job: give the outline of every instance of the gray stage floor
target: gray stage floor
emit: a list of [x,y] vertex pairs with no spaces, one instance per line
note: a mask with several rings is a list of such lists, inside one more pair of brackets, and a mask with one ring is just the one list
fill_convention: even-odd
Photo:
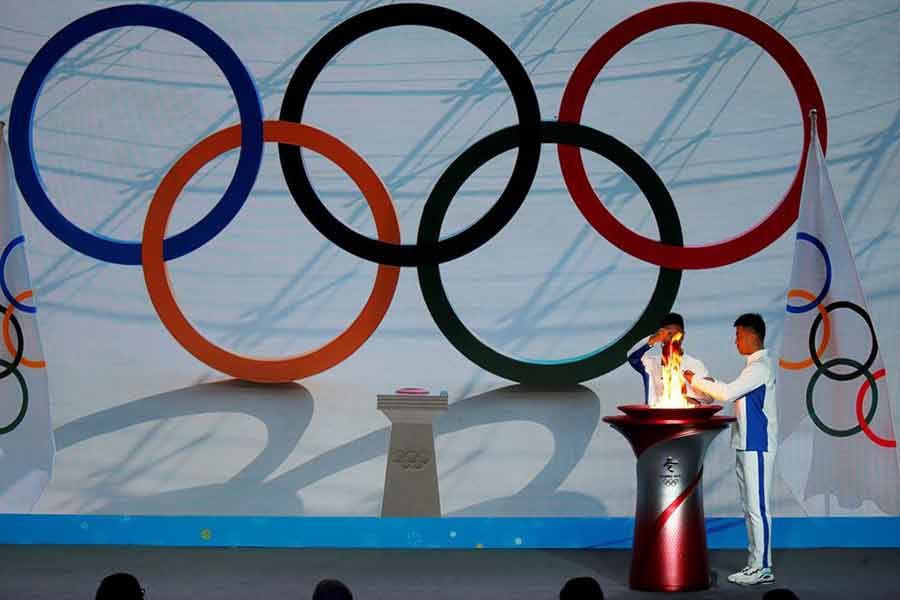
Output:
[[[4,600],[55,599],[92,599],[98,581],[107,573],[123,570],[135,573],[146,587],[148,600],[165,599],[180,600],[208,598],[218,600],[308,599],[315,582],[324,577],[337,577],[348,583],[358,600],[397,598],[462,599],[555,599],[563,582],[570,577],[588,575],[598,578],[608,598],[659,598],[664,595],[633,592],[626,585],[630,554],[626,551],[520,550],[516,551],[356,550],[220,549],[99,546],[0,546],[0,597]],[[856,549],[852,550],[798,550],[775,552],[777,587],[790,587],[803,599],[858,598],[875,599],[900,598],[900,549],[882,550]],[[724,577],[744,564],[743,552],[714,551],[709,558],[719,582],[709,591],[674,595],[678,598],[712,598],[757,599],[770,587],[749,589],[728,584]]]

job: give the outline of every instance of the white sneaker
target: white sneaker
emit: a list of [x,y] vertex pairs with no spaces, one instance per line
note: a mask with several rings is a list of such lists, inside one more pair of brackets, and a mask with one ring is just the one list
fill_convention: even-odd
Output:
[[732,574],[728,576],[727,580],[733,583],[737,583],[737,580],[755,570],[749,566],[746,566],[740,571]]
[[744,586],[749,586],[763,584],[771,584],[775,582],[775,576],[770,568],[758,568],[754,569],[749,569],[733,575],[729,580],[736,584]]

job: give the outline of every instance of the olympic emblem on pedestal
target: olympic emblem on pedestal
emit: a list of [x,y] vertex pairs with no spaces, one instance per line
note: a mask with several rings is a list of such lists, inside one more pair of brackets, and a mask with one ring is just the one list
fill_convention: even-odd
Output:
[[[821,147],[828,147],[823,99],[810,69],[795,48],[768,24],[740,10],[705,2],[675,2],[637,13],[613,27],[595,42],[575,68],[562,97],[558,121],[542,121],[535,89],[517,56],[497,35],[467,15],[442,7],[415,3],[389,5],[358,13],[326,33],[301,60],[285,91],[279,121],[264,121],[253,79],[232,49],[208,27],[183,13],[157,6],[129,5],[98,10],[69,24],[48,40],[28,65],[16,91],[11,110],[10,147],[18,184],[29,207],[48,230],[72,249],[102,261],[125,265],[142,265],[149,295],[162,323],[183,347],[210,367],[239,378],[264,382],[297,380],[331,368],[355,352],[375,330],[386,313],[396,289],[400,267],[416,267],[423,297],[435,322],[450,343],[481,368],[514,381],[547,384],[574,383],[597,377],[625,363],[627,351],[674,305],[683,270],[723,266],[751,256],[781,236],[796,219],[810,132],[805,116],[811,108],[819,111]],[[677,210],[662,180],[642,157],[614,137],[580,123],[590,85],[611,58],[634,39],[662,28],[686,24],[713,25],[742,35],[766,50],[785,72],[797,96],[804,133],[803,149],[793,184],[772,212],[761,222],[735,238],[703,246],[685,246]],[[176,162],[160,184],[150,204],[141,243],[96,236],[77,227],[59,212],[43,188],[33,155],[32,122],[41,87],[53,66],[78,43],[99,32],[123,26],[157,27],[183,37],[205,51],[223,72],[233,90],[241,122],[200,141]],[[529,194],[544,143],[556,144],[565,185],[578,208],[596,232],[627,253],[659,267],[659,277],[646,307],[635,323],[615,341],[582,356],[556,361],[526,361],[507,356],[485,345],[459,320],[444,290],[439,265],[472,252],[490,240],[511,220]],[[386,28],[413,25],[441,30],[468,41],[492,61],[511,91],[518,123],[478,140],[454,159],[427,196],[415,244],[401,244],[397,217],[388,190],[362,157],[334,136],[302,122],[304,106],[319,73],[344,47],[365,35]],[[363,310],[345,331],[317,350],[288,358],[264,359],[241,356],[211,343],[182,315],[169,285],[165,262],[199,248],[223,230],[241,209],[256,179],[265,141],[277,142],[283,175],[296,204],[318,231],[340,248],[379,265],[373,290]],[[645,238],[623,226],[605,207],[591,185],[582,161],[581,149],[593,151],[612,161],[634,180],[650,204],[660,232],[660,241]],[[331,214],[314,191],[300,152],[302,146],[321,154],[342,168],[358,186],[376,219],[377,240],[355,232]],[[441,239],[441,225],[453,197],[468,177],[491,158],[514,147],[518,151],[508,182],[494,205],[466,230]],[[179,192],[198,169],[224,151],[241,148],[236,170],[221,200],[196,224],[171,238],[164,238],[168,219]]]
[[[871,317],[864,308],[851,301],[835,301],[823,306],[831,286],[832,276],[832,264],[827,250],[823,242],[808,232],[797,232],[797,241],[805,241],[813,245],[821,254],[825,268],[825,280],[819,294],[815,296],[807,290],[790,289],[787,298],[798,298],[808,300],[806,304],[799,306],[787,305],[786,309],[789,313],[802,314],[815,308],[818,312],[810,328],[808,340],[809,358],[799,361],[779,359],[779,365],[786,370],[802,370],[815,365],[816,369],[807,383],[806,396],[807,413],[818,429],[833,437],[848,437],[862,432],[875,444],[885,447],[896,447],[896,440],[885,439],[874,432],[870,426],[878,407],[878,391],[876,382],[887,374],[884,367],[873,373],[869,370],[878,355],[878,343]],[[815,386],[822,375],[835,381],[847,381],[865,377],[856,395],[855,412],[858,425],[845,429],[837,429],[825,424],[815,410],[814,399]],[[863,364],[851,358],[833,358],[823,362],[821,358],[831,338],[831,328],[830,313],[839,309],[847,309],[860,316],[868,326],[871,340],[871,349]],[[868,411],[865,415],[863,409],[866,394],[871,389],[872,401]],[[837,372],[832,369],[838,366],[850,367],[855,370],[846,373]],[[823,335],[817,347],[815,341],[821,325]]]

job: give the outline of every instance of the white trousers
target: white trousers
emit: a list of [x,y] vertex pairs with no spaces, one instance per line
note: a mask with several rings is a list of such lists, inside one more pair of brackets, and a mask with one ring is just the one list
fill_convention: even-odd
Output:
[[749,559],[747,564],[752,568],[772,568],[771,552],[772,542],[772,522],[770,508],[770,493],[775,460],[775,452],[751,451],[736,450],[736,473],[747,530]]

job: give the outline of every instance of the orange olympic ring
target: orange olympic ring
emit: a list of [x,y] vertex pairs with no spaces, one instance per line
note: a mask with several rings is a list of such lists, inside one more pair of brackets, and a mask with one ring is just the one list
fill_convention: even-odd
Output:
[[[822,316],[823,324],[823,330],[822,339],[816,351],[818,357],[821,357],[830,339],[831,329],[829,314],[824,307],[824,303],[820,302],[817,306],[817,309]],[[792,370],[803,370],[813,365],[813,360],[811,357],[805,360],[796,362],[779,359],[779,366],[785,369]],[[789,298],[800,298],[812,302],[816,300],[816,296],[808,291],[800,289],[791,289],[786,296]]]
[[[326,370],[350,356],[369,338],[385,316],[397,287],[400,267],[379,265],[371,293],[363,309],[349,327],[333,339],[315,350],[289,357],[276,359],[254,358],[236,354],[213,344],[197,331],[180,310],[172,291],[163,252],[163,241],[171,212],[178,196],[193,175],[207,163],[223,153],[241,145],[241,125],[235,125],[207,137],[192,148],[175,163],[162,181],[150,204],[143,231],[142,260],[145,283],[152,302],[162,323],[185,349],[204,363],[231,376],[245,380],[268,383],[294,381]],[[400,231],[397,216],[387,188],[365,160],[337,138],[311,126],[288,122],[266,120],[263,129],[264,140],[305,147],[327,158],[347,173],[362,192],[373,214],[379,240],[395,244],[400,243]]]
[[[14,305],[10,304],[4,314],[2,324],[2,331],[4,344],[9,353],[14,356],[17,353],[10,334],[10,319],[15,309]],[[23,356],[20,362],[24,366],[32,368],[44,368],[47,363],[43,360],[31,360]],[[33,290],[26,290],[14,298],[18,301],[25,300],[33,296]]]

